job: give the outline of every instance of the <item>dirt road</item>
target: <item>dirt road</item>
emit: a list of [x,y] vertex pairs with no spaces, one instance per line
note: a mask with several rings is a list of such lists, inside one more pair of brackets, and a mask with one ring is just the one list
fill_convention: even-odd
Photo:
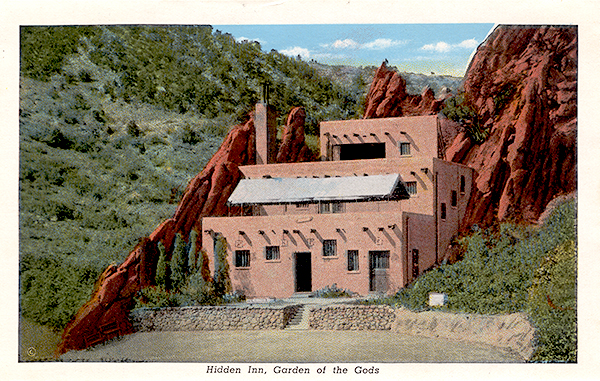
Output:
[[461,362],[476,363],[525,362],[518,354],[484,344],[454,341],[438,338],[428,338],[406,335],[388,331],[321,331],[309,330],[303,331],[271,330],[269,331],[203,331],[147,332],[137,333],[89,350],[68,352],[60,358],[65,361],[136,361],[185,362],[292,362],[296,363],[315,362],[429,363],[434,362],[452,363]]

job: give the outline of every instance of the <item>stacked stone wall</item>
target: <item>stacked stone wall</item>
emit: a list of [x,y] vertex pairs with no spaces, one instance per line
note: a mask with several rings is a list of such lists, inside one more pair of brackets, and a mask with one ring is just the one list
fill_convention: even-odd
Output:
[[130,313],[135,331],[185,331],[208,330],[252,330],[283,329],[299,310],[299,305],[281,307],[251,307],[215,306],[202,306],[167,308],[144,308],[135,310]]
[[311,309],[309,324],[311,329],[328,330],[390,330],[394,322],[396,317],[394,309],[386,305],[360,305],[342,306],[330,306]]

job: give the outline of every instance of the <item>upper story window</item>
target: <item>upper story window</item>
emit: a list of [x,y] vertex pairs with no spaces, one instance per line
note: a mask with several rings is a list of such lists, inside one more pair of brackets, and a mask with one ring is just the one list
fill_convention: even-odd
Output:
[[329,239],[330,240],[324,240],[323,243],[323,256],[326,257],[332,257],[337,255],[336,251],[337,249],[337,242],[338,241]]
[[323,202],[319,204],[319,213],[323,214],[334,213],[343,213],[344,211],[344,204],[339,202]]
[[456,207],[457,205],[457,191],[453,190],[451,192],[451,205],[452,207]]
[[411,155],[411,147],[410,143],[406,142],[399,142],[398,145],[401,157],[402,156],[406,156]]
[[466,192],[466,180],[464,175],[461,175],[460,178],[460,193],[463,194]]
[[300,203],[295,203],[296,209],[308,209],[310,204],[307,202],[302,202]]
[[279,260],[280,258],[280,247],[278,246],[266,246],[265,251],[265,259],[268,260]]
[[447,203],[441,203],[441,207],[440,216],[441,220],[446,220],[447,215],[446,204]]
[[417,194],[417,182],[415,181],[408,181],[410,182],[406,182],[406,189],[409,194],[409,195],[413,195]]

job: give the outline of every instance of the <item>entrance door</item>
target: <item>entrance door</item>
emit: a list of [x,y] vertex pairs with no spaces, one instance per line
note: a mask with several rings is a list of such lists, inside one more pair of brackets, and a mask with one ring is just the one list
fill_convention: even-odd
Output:
[[295,278],[296,292],[308,292],[312,291],[311,261],[311,252],[299,252],[295,254]]
[[383,293],[387,292],[388,286],[388,279],[389,259],[390,251],[369,251],[370,275],[370,291],[374,291],[376,292]]

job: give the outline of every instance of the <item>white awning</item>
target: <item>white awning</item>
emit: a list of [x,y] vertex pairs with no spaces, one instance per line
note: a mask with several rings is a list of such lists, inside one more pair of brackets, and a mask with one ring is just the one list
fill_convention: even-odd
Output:
[[232,205],[249,204],[290,203],[320,201],[351,200],[380,199],[386,198],[401,199],[409,196],[398,174],[383,175],[320,178],[278,178],[242,179],[227,201]]

